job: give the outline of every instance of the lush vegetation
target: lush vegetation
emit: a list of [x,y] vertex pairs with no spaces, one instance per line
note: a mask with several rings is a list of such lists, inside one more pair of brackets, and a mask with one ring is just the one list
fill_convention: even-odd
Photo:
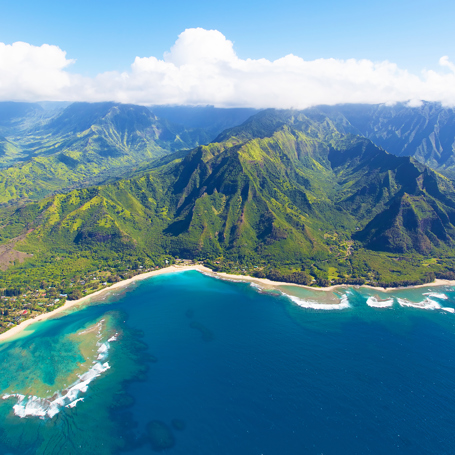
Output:
[[207,137],[202,130],[186,130],[182,127],[157,118],[150,110],[144,107],[114,103],[73,103],[55,117],[24,130],[6,129],[12,135],[6,138],[0,137],[0,164],[6,167],[0,171],[0,204],[13,203],[20,201],[38,200],[50,194],[91,185],[133,170],[138,165],[177,150],[192,148],[202,142],[207,142]]
[[90,251],[82,251],[77,253],[59,255],[50,253],[41,255],[38,260],[33,259],[14,267],[5,273],[0,272],[0,280],[2,287],[0,294],[0,332],[28,317],[38,315],[55,309],[64,304],[67,299],[76,300],[94,292],[101,290],[119,281],[131,278],[135,275],[164,267],[174,262],[172,257],[166,256],[154,256],[136,251],[133,255],[126,251],[122,254],[105,251],[94,253]]
[[66,298],[77,298],[137,273],[165,265],[181,258],[204,262],[215,270],[253,275],[293,283],[322,286],[343,283],[389,286],[420,284],[438,277],[454,279],[455,190],[451,181],[411,158],[391,155],[364,138],[348,134],[327,117],[309,117],[300,112],[270,110],[259,113],[240,126],[226,131],[208,145],[151,162],[135,170],[128,170],[129,177],[50,196],[25,204],[5,207],[0,213],[1,243],[23,235],[15,248],[34,256],[0,274],[2,297],[3,326],[14,322],[23,308],[36,312],[52,309]]
[[452,178],[455,177],[454,145],[455,141],[455,109],[443,106],[439,103],[429,102],[423,102],[416,106],[412,107],[407,103],[398,103],[394,105],[358,105],[352,104],[332,106],[320,106],[306,110],[306,115],[313,116],[327,116],[333,120],[337,126],[348,132],[361,135],[368,138],[389,152],[398,156],[413,156],[421,162]]

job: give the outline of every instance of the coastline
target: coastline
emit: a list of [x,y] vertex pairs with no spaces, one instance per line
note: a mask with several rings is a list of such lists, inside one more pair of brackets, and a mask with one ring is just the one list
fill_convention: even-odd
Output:
[[399,290],[407,290],[426,287],[441,286],[455,286],[455,280],[436,279],[433,282],[419,285],[384,288],[367,285],[339,284],[326,287],[316,287],[294,283],[273,281],[265,278],[260,278],[242,275],[235,275],[222,272],[215,272],[205,267],[205,273],[211,276],[233,281],[245,281],[262,284],[268,286],[293,286],[315,291],[329,292],[339,288],[347,288],[351,287],[356,288],[366,288],[382,292],[391,292]]
[[330,292],[338,288],[354,287],[358,288],[362,287],[382,292],[391,292],[402,289],[412,289],[425,287],[442,286],[455,286],[455,280],[449,280],[437,279],[430,283],[406,287],[384,288],[367,285],[358,286],[346,284],[342,284],[321,288],[317,288],[310,286],[293,283],[273,281],[265,278],[259,278],[243,275],[238,275],[221,272],[216,272],[202,265],[171,265],[171,266],[137,275],[129,279],[117,282],[110,286],[73,301],[68,301],[62,306],[50,312],[26,320],[6,331],[0,334],[0,343],[10,339],[21,333],[28,327],[36,322],[44,321],[66,311],[71,308],[82,305],[89,302],[93,298],[100,295],[129,285],[135,282],[164,274],[194,270],[212,277],[232,281],[239,281],[255,283],[267,287],[272,288],[278,286],[293,286],[315,291]]
[[211,269],[201,265],[189,266],[178,266],[172,265],[168,267],[140,274],[126,280],[120,281],[110,286],[83,297],[77,300],[70,301],[66,301],[64,305],[48,313],[45,313],[26,320],[6,331],[0,334],[0,343],[1,343],[14,337],[22,332],[28,327],[36,322],[39,322],[47,320],[68,310],[68,309],[88,303],[91,299],[100,295],[131,284],[134,282],[163,274],[183,271],[196,270],[203,273],[212,273]]
[[359,286],[366,288],[375,290],[383,292],[392,292],[397,290],[414,289],[426,287],[443,286],[455,286],[455,280],[436,279],[433,282],[419,285],[408,286],[394,287],[386,288],[370,286],[371,285],[365,285]]

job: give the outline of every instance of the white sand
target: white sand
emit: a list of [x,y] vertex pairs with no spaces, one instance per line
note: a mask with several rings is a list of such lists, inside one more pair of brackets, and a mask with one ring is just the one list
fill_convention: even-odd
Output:
[[407,287],[393,287],[387,288],[375,287],[367,285],[364,285],[360,286],[363,287],[380,291],[385,292],[390,292],[395,291],[399,289],[413,289],[426,287],[441,286],[455,286],[455,280],[436,279],[433,282],[420,285],[415,285]]
[[[33,323],[46,320],[51,318],[74,307],[89,303],[93,298],[98,296],[103,293],[111,291],[128,285],[137,281],[164,274],[194,270],[198,271],[205,274],[223,279],[239,281],[245,281],[262,284],[266,287],[283,286],[295,286],[312,290],[324,291],[328,292],[341,287],[350,287],[353,285],[338,285],[322,288],[318,288],[286,282],[278,282],[265,279],[248,276],[231,274],[218,272],[214,272],[210,269],[201,265],[181,266],[177,265],[174,265],[161,269],[137,275],[129,279],[118,282],[108,287],[83,297],[74,301],[68,301],[62,306],[52,311],[24,321],[20,325],[13,327],[0,335],[0,342],[10,339],[17,336]],[[434,282],[426,284],[403,288],[382,288],[365,285],[361,287],[364,287],[384,292],[389,292],[398,289],[408,289],[435,286],[455,286],[455,281],[436,279]]]
[[122,287],[127,286],[136,281],[146,279],[152,276],[176,272],[192,270],[196,270],[201,272],[210,273],[211,270],[203,266],[197,265],[195,266],[172,266],[138,275],[135,276],[129,279],[118,282],[108,287],[73,301],[66,301],[64,305],[48,313],[42,314],[24,321],[17,326],[15,326],[0,335],[0,342],[1,342],[19,335],[23,330],[35,322],[47,320],[60,314],[76,306],[81,306],[90,302],[95,297],[99,296],[99,295]]

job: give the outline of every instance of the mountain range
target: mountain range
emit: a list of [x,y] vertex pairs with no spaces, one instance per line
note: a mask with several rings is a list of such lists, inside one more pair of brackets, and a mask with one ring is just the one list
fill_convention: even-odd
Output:
[[[28,158],[0,172],[1,198],[6,204],[0,216],[3,243],[23,234],[16,248],[35,256],[10,268],[3,279],[15,280],[26,268],[47,269],[43,259],[53,256],[79,257],[84,254],[98,257],[127,254],[139,257],[167,255],[218,262],[221,267],[252,267],[267,275],[304,273],[302,280],[366,280],[376,283],[402,283],[419,280],[431,273],[453,273],[453,251],[455,236],[455,188],[450,176],[449,160],[440,161],[450,143],[448,126],[454,112],[428,103],[418,108],[402,106],[322,106],[302,111],[270,109],[258,112],[203,109],[172,107],[156,109],[161,114],[184,123],[178,125],[144,107],[109,103],[76,103],[62,108],[56,115],[27,128],[22,136],[5,135],[5,147],[18,147]],[[440,154],[429,153],[448,174],[442,175],[421,161],[431,160],[421,151],[437,130]],[[392,145],[394,154],[383,148],[378,137]],[[428,112],[431,119],[424,125],[422,119]],[[232,126],[221,132],[216,130],[228,124]],[[405,157],[404,150],[415,152]],[[206,114],[212,112],[213,124]]]
[[401,102],[391,106],[383,105],[359,105],[319,106],[306,111],[307,115],[321,115],[330,117],[337,125],[347,127],[351,133],[366,137],[376,144],[389,152],[398,156],[412,156],[422,163],[427,165],[452,178],[455,178],[455,109],[444,107],[438,103],[421,102],[418,106],[410,106]]
[[166,119],[158,118],[150,109],[140,106],[115,103],[76,103],[69,105],[53,105],[45,110],[40,105],[29,103],[0,103],[0,135],[0,162],[4,167],[0,172],[0,203],[9,203],[19,200],[36,200],[58,191],[99,183],[111,177],[121,175],[138,165],[177,150],[190,149],[201,143],[207,143],[227,125],[235,124],[248,116],[252,110],[238,110],[228,113],[228,118],[218,121],[218,126],[213,124],[208,128],[193,128],[170,122]]

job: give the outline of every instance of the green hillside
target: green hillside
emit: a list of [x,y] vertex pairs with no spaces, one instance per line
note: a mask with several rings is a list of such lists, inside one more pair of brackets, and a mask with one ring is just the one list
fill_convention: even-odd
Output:
[[39,124],[47,118],[49,118],[48,112],[38,103],[17,102],[0,102],[0,135],[7,136],[13,135],[25,131],[32,126]]
[[452,178],[455,176],[455,109],[443,106],[439,103],[423,102],[418,106],[414,107],[404,103],[398,103],[394,105],[373,105],[351,104],[332,106],[319,106],[304,111],[309,116],[318,115],[329,116],[338,126],[342,126],[351,132],[367,137],[375,143],[389,152],[398,156],[412,156],[420,162],[425,164]]
[[20,155],[21,151],[19,147],[11,141],[4,137],[0,136],[0,162],[9,162],[15,159]]
[[0,138],[0,161],[20,157],[23,161],[0,171],[0,203],[11,203],[19,201],[38,200],[50,194],[101,182],[111,177],[120,175],[143,163],[177,150],[190,149],[207,138],[199,131],[189,132],[180,127],[159,119],[145,107],[112,103],[73,103],[57,116],[38,128],[13,138],[17,141],[14,146],[9,140]]
[[3,243],[26,232],[26,237],[15,245],[18,250],[33,254],[33,258],[12,267],[2,274],[3,287],[22,288],[45,280],[68,291],[68,279],[91,270],[113,277],[127,277],[124,267],[137,268],[139,264],[158,265],[177,257],[199,259],[220,270],[230,271],[239,270],[286,281],[324,285],[334,282],[385,284],[409,284],[431,280],[436,276],[452,276],[454,270],[453,240],[455,236],[455,190],[451,181],[411,158],[391,155],[364,138],[340,132],[328,118],[310,119],[301,112],[268,110],[261,112],[240,126],[226,131],[213,143],[148,164],[144,169],[133,172],[131,177],[46,198],[16,209],[10,207],[2,211]]

